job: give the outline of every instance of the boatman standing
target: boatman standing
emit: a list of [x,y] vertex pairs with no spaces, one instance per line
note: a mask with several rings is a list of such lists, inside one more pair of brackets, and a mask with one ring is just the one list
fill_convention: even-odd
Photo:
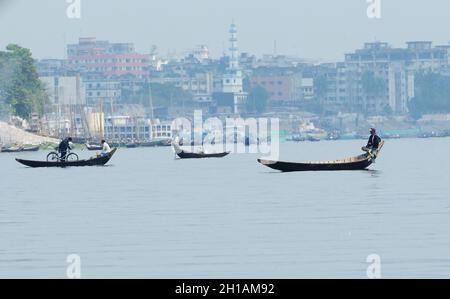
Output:
[[102,141],[101,139],[101,143],[103,147],[102,152],[102,156],[107,156],[111,151],[111,149],[108,143],[103,139]]

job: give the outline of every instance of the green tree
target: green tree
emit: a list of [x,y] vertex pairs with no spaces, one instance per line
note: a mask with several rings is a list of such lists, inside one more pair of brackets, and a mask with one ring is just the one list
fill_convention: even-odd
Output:
[[268,102],[270,97],[270,95],[268,91],[263,87],[259,85],[255,85],[251,90],[247,98],[245,105],[247,111],[250,112],[262,113],[266,111]]
[[39,79],[36,69],[34,60],[31,51],[14,44],[11,44],[6,47],[6,52],[0,51],[0,81],[3,81],[0,85],[0,103],[14,114],[23,118],[28,119],[33,112],[42,114],[46,103],[48,99],[48,95],[46,94],[44,85]]

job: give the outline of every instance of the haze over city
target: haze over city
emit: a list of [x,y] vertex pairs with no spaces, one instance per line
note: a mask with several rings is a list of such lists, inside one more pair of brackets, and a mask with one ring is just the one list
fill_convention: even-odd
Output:
[[146,289],[153,297],[263,295],[281,296],[304,291],[295,279],[304,278],[450,278],[450,189],[448,185],[450,130],[450,5],[448,0],[128,0],[0,0],[0,170],[0,279],[21,278],[145,278],[170,279],[169,286],[158,281]]
[[180,55],[199,44],[205,44],[210,48],[212,56],[220,56],[228,49],[227,34],[229,24],[234,19],[239,28],[239,41],[241,51],[259,55],[275,52],[275,40],[277,53],[297,56],[308,59],[327,61],[343,60],[343,54],[361,46],[364,42],[378,40],[388,42],[394,46],[403,47],[405,42],[411,40],[429,40],[437,44],[447,44],[450,39],[450,30],[436,30],[436,28],[450,28],[450,20],[447,15],[450,5],[448,1],[440,0],[423,1],[413,0],[382,1],[381,19],[368,19],[367,14],[368,3],[364,0],[333,1],[329,0],[306,1],[302,0],[288,0],[270,1],[266,0],[228,1],[191,0],[143,1],[132,0],[125,2],[101,0],[81,0],[81,19],[69,19],[65,13],[69,4],[65,0],[17,1],[2,0],[0,4],[0,47],[4,48],[8,43],[17,43],[32,50],[36,58],[65,57],[66,53],[65,44],[76,42],[79,36],[94,36],[100,39],[116,41],[128,41],[136,44],[136,49],[141,52],[148,52],[151,45],[158,45],[160,55],[175,54]]

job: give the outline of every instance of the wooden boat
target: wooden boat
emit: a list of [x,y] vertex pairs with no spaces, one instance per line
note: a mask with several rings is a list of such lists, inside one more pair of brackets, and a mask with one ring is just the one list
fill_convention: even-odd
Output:
[[39,151],[40,147],[41,146],[34,146],[30,147],[25,147],[21,150],[24,152],[35,152]]
[[221,158],[226,156],[230,154],[230,152],[213,153],[209,153],[199,152],[198,153],[190,152],[183,150],[179,145],[172,141],[172,145],[175,152],[178,157],[182,159],[191,159],[212,158]]
[[1,152],[6,153],[16,153],[21,152],[23,151],[23,147],[3,147],[2,149],[1,147]]
[[177,152],[177,156],[182,159],[186,159],[197,158],[195,159],[202,158],[221,158],[226,156],[230,154],[230,152],[214,153],[209,154],[205,153],[196,153],[183,151],[178,153]]
[[258,162],[267,167],[284,172],[312,171],[336,171],[363,170],[367,169],[370,165],[374,163],[380,152],[385,142],[382,142],[379,148],[376,153],[366,153],[358,156],[340,160],[328,161],[315,162],[297,163],[290,162],[272,161],[268,160],[258,159]]
[[143,147],[162,147],[171,146],[171,140],[169,139],[162,139],[160,140],[155,140],[148,142],[144,142],[140,143],[140,146]]
[[85,145],[87,149],[87,150],[92,151],[99,151],[103,149],[103,146],[101,145],[94,145],[87,143]]
[[126,143],[126,148],[135,148],[139,147],[139,144],[137,143],[128,143],[127,145]]
[[61,168],[72,167],[97,166],[103,166],[108,163],[118,149],[114,148],[107,156],[95,157],[87,160],[71,161],[62,162],[62,161],[55,162],[39,161],[32,161],[28,160],[16,159],[16,161],[26,166],[33,168],[40,168],[57,167]]

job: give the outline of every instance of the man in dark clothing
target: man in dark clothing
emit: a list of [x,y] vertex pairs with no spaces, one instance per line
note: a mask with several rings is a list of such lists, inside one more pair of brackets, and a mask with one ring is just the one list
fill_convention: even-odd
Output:
[[381,142],[381,138],[376,134],[376,129],[372,128],[371,127],[370,134],[371,134],[369,138],[367,146],[362,148],[363,151],[367,152],[369,156],[371,156],[374,160],[377,156],[379,147]]
[[72,138],[70,137],[68,137],[61,141],[61,142],[59,145],[58,150],[60,154],[60,159],[63,161],[65,161],[67,155],[67,151],[72,149],[70,143],[72,142]]
[[381,138],[376,134],[376,130],[375,128],[371,128],[370,133],[371,134],[369,138],[368,143],[366,147],[371,150],[377,150],[379,147],[381,140]]

